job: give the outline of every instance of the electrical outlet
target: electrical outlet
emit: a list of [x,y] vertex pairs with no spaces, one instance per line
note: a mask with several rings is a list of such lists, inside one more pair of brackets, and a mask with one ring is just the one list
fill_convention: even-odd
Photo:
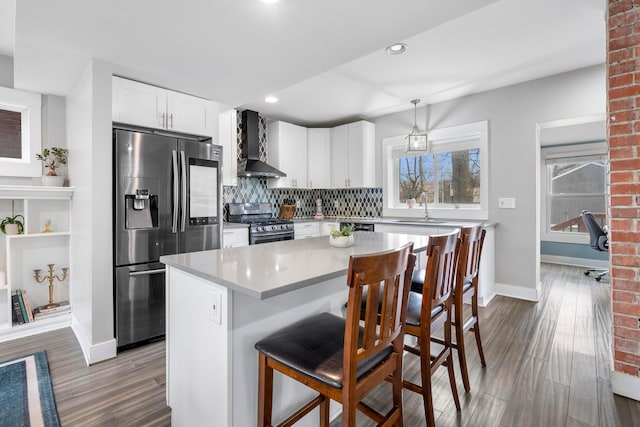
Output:
[[221,325],[221,293],[216,290],[212,290],[210,296],[210,320],[214,323]]
[[516,202],[516,198],[499,198],[498,208],[502,209],[515,209]]
[[296,200],[296,208],[299,209],[301,208],[301,204],[300,200]]
[[335,200],[334,202],[334,206],[335,208],[339,208],[340,207],[339,202],[340,201]]

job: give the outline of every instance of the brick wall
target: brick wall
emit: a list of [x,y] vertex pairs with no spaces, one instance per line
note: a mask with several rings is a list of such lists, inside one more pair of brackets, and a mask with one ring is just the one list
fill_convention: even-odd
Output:
[[640,180],[640,0],[609,0],[607,21],[608,37],[607,67],[608,113],[608,142],[610,177],[609,207],[611,282],[613,322],[614,371],[640,377]]

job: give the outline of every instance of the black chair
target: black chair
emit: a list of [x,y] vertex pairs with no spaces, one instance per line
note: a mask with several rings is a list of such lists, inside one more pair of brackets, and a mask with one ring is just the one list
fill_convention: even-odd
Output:
[[[581,216],[590,236],[590,246],[595,250],[608,252],[608,235],[599,224],[592,213],[586,210],[582,210]],[[604,275],[608,274],[610,270],[606,269],[592,268],[593,269],[588,269],[583,273],[588,276],[593,272],[596,281],[600,281]]]

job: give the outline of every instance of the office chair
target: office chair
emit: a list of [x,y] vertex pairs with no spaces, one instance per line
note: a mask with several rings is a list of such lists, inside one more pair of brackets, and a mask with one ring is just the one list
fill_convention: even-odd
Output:
[[[596,220],[592,213],[586,210],[582,210],[581,216],[588,230],[590,237],[590,246],[595,250],[608,252],[608,237],[606,233]],[[595,280],[600,281],[603,276],[609,273],[609,269],[602,269],[594,268],[592,269],[588,269],[583,273],[588,276],[589,276],[591,272],[595,272]]]

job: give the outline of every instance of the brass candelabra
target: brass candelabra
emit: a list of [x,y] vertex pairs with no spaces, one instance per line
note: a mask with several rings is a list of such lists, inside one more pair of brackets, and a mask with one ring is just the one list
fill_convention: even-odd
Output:
[[53,297],[54,279],[57,279],[59,281],[63,281],[67,278],[69,269],[67,268],[62,268],[63,277],[58,277],[60,276],[54,274],[54,264],[48,264],[49,274],[41,277],[41,269],[35,269],[34,272],[35,273],[34,277],[37,283],[44,283],[47,279],[49,282],[49,304],[46,305],[45,308],[53,308],[59,306],[59,304],[53,302]]

